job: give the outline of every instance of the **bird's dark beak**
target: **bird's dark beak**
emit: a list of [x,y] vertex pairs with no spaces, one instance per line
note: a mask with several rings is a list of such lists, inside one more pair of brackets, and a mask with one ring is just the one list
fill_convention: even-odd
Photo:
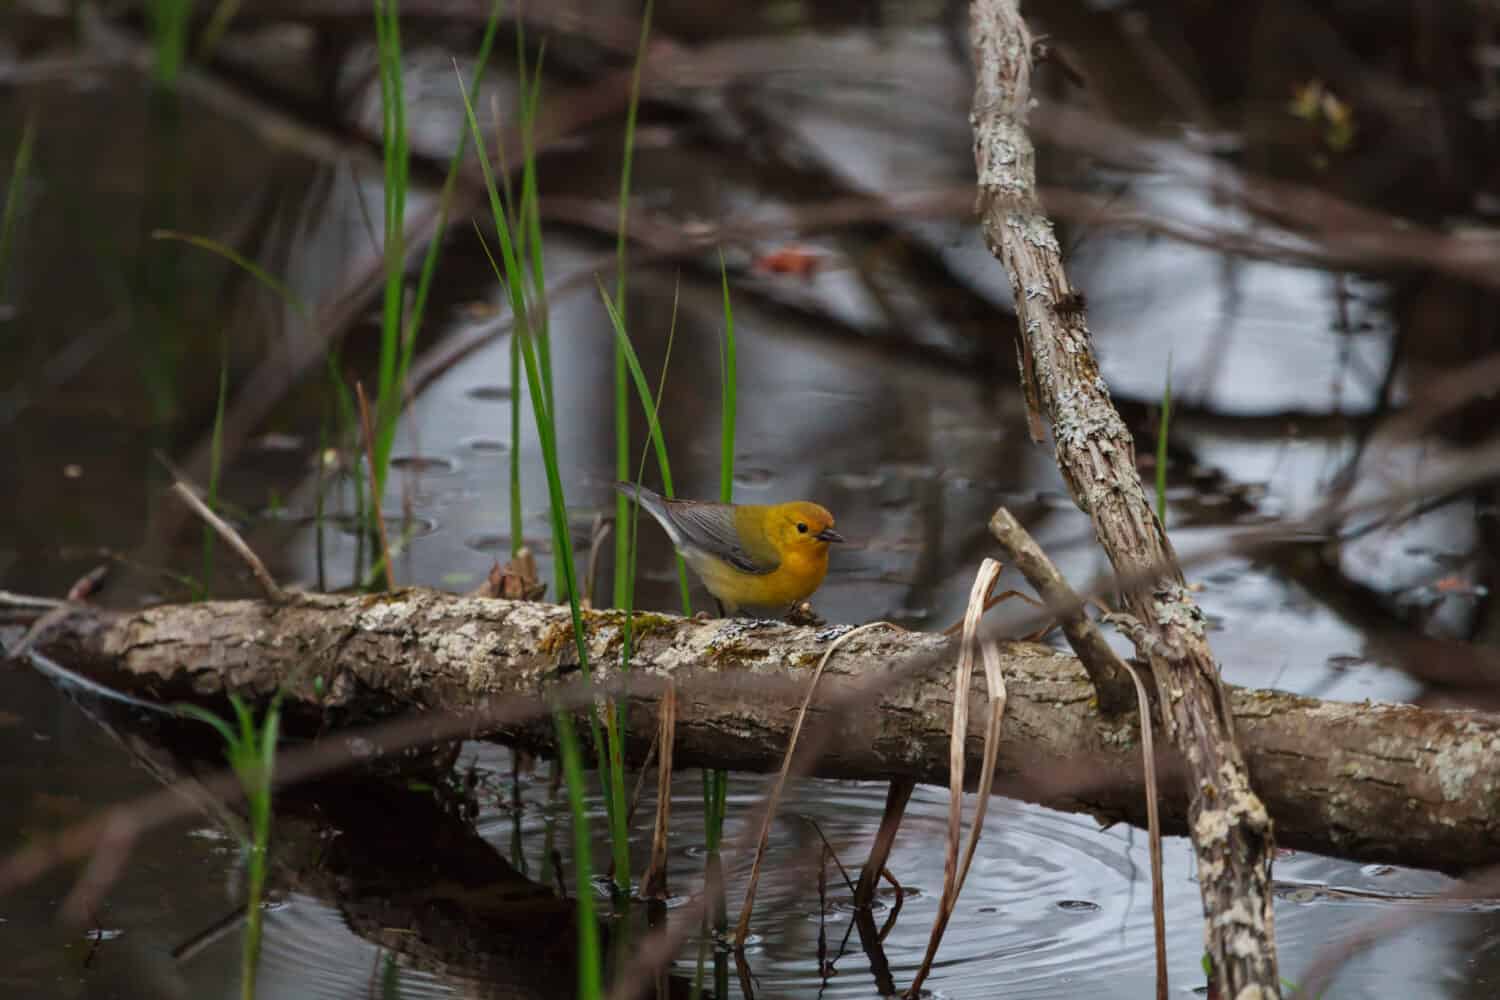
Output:
[[825,528],[817,533],[814,537],[825,542],[833,542],[842,543],[847,540],[839,533],[832,528]]

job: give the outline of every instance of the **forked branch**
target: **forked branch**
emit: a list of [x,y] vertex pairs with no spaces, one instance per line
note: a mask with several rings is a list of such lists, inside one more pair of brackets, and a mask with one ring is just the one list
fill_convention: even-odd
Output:
[[1035,195],[1035,153],[1025,125],[1031,99],[1032,39],[1013,0],[972,0],[971,33],[976,81],[971,117],[978,181],[978,209],[985,240],[1009,275],[1020,328],[1027,393],[1051,425],[1056,460],[1077,505],[1091,516],[1096,535],[1119,578],[1134,579],[1146,572],[1154,585],[1126,590],[1124,605],[1152,633],[1149,655],[1167,733],[1184,758],[1191,778],[1190,823],[1207,926],[1207,944],[1220,994],[1238,1000],[1262,1000],[1279,996],[1270,878],[1273,849],[1269,814],[1250,786],[1247,768],[1235,743],[1233,724],[1199,609],[1184,586],[1170,542],[1152,510],[1137,471],[1132,436],[1112,404],[1092,351],[1085,313],[1063,267],[1059,242]]

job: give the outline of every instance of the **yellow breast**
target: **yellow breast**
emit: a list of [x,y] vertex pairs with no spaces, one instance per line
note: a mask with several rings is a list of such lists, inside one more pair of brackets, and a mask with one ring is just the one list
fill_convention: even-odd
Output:
[[752,574],[739,571],[721,560],[710,558],[698,558],[689,560],[709,591],[731,612],[743,607],[773,609],[780,612],[805,599],[817,590],[825,578],[828,567],[828,554],[825,548],[822,552],[800,552],[787,554],[778,569],[766,574]]

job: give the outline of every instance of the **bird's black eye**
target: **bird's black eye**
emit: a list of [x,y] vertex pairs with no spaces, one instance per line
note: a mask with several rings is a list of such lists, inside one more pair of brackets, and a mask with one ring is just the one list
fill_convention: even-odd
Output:
[[799,522],[796,527],[799,533],[805,533],[808,531],[808,527],[806,523]]

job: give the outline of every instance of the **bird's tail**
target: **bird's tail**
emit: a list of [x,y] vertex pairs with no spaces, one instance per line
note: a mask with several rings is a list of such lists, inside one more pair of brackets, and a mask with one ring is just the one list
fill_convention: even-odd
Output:
[[669,501],[658,493],[632,483],[615,483],[615,489],[640,505],[640,509],[651,515],[672,542],[672,546],[679,550],[682,546],[682,532],[667,505]]
[[665,498],[649,489],[633,483],[620,481],[615,484],[616,491],[632,499],[644,510],[655,518],[676,542],[676,528],[667,510]]
[[674,546],[680,542],[677,526],[672,521],[672,516],[666,508],[666,498],[658,493],[632,483],[615,483],[615,489],[640,505],[640,509],[651,515],[664,530]]

